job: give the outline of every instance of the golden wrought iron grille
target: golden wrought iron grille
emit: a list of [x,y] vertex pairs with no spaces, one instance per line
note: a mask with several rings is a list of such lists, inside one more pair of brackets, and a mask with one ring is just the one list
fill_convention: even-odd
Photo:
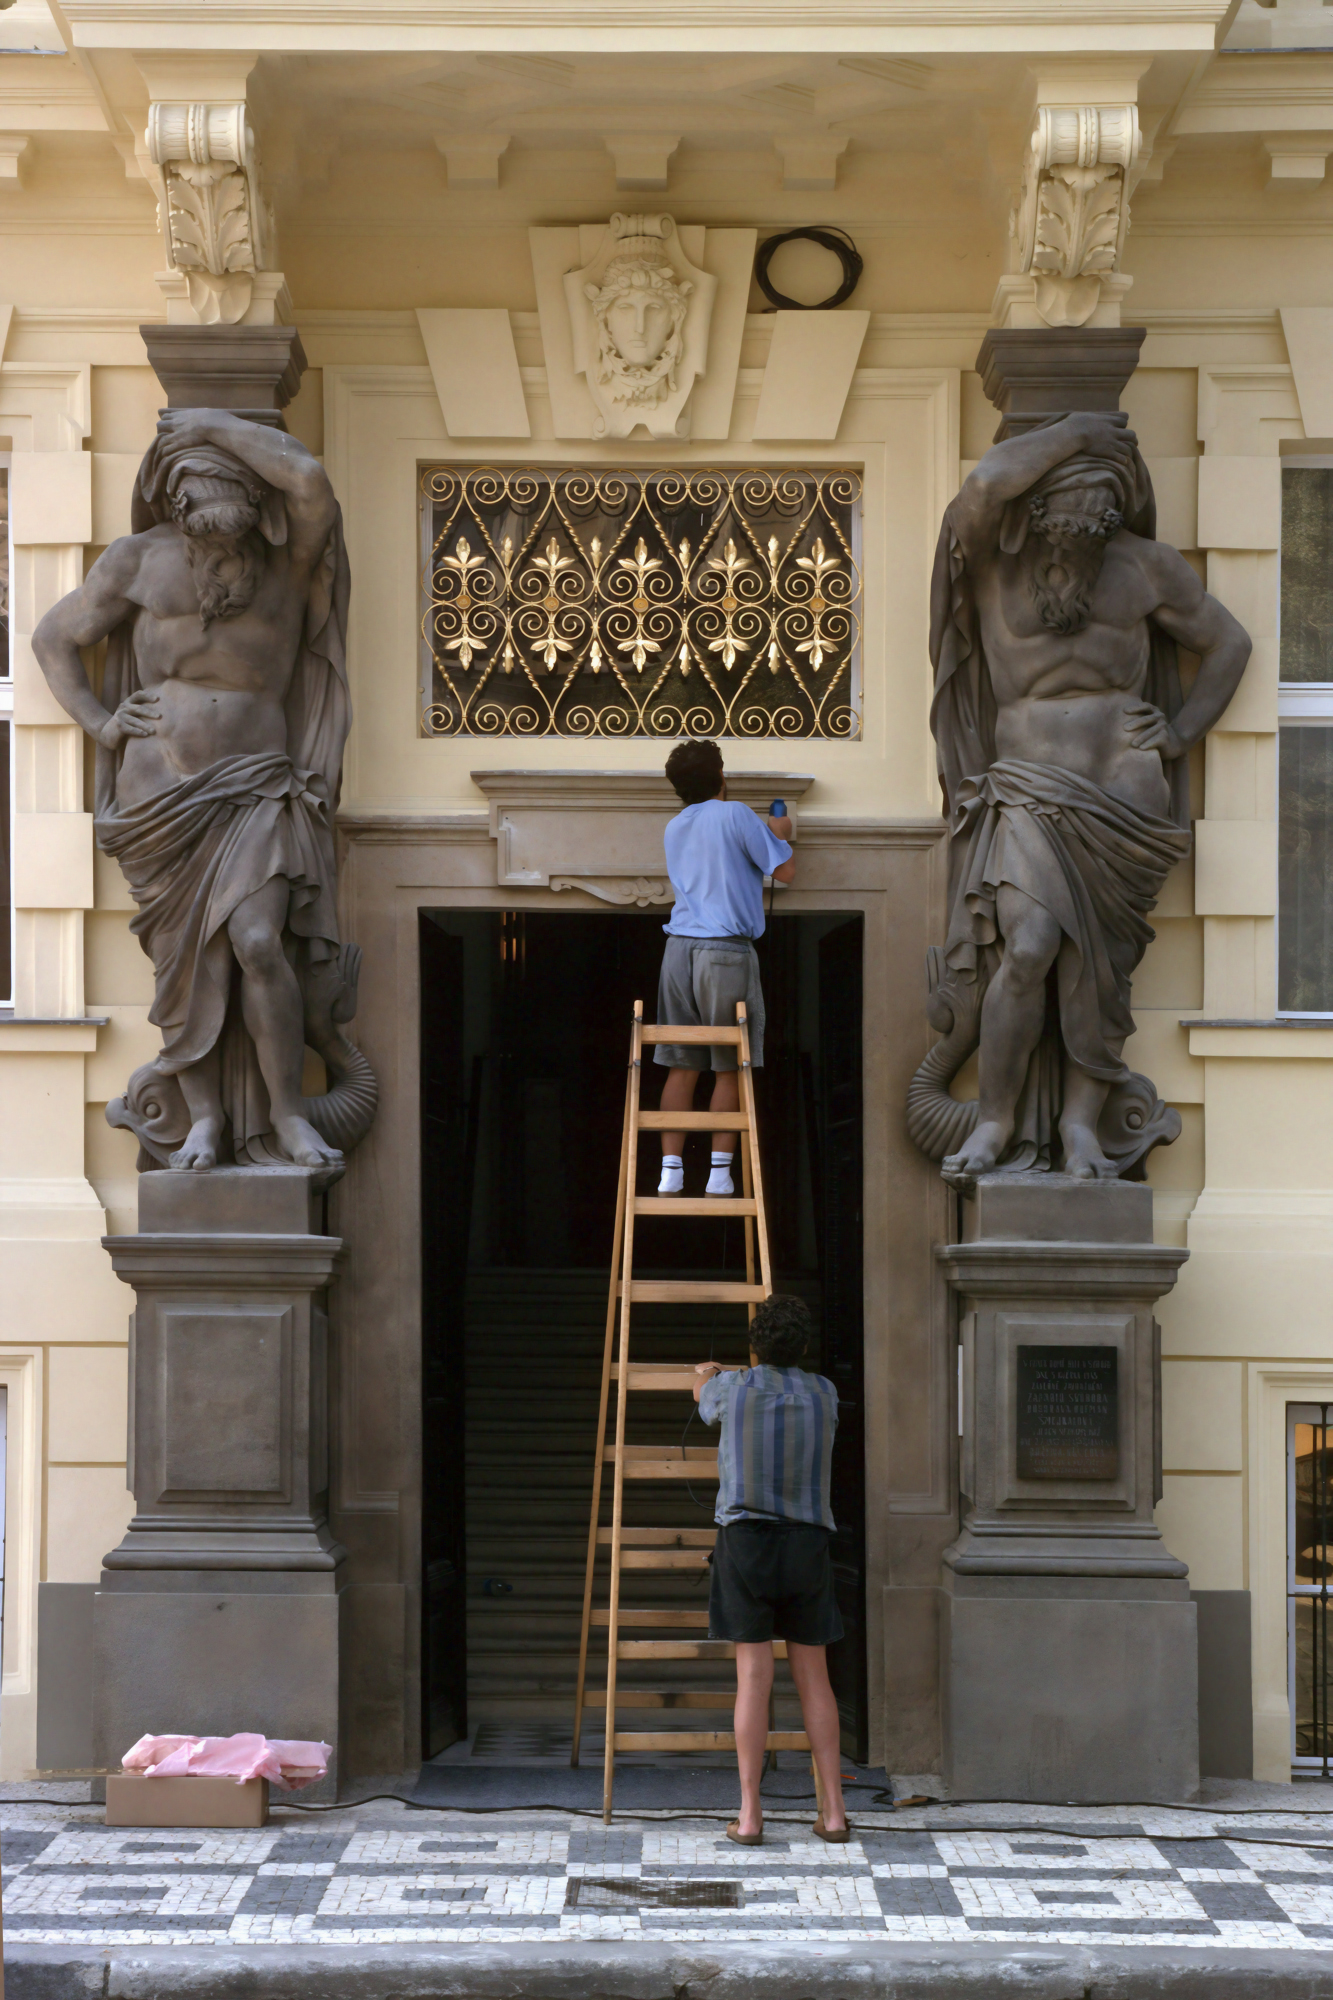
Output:
[[858,563],[861,479],[853,469],[571,469],[434,467],[423,471],[423,734],[431,735],[857,737],[860,729],[858,684],[862,585]]

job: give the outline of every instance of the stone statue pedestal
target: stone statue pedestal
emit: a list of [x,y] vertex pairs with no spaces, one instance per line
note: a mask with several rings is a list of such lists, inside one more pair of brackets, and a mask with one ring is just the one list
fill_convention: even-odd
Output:
[[[309,1170],[220,1168],[208,1173],[150,1172],[139,1178],[139,1234],[104,1239],[118,1275],[136,1290],[131,1336],[130,1479],[137,1510],[121,1544],[106,1556],[94,1610],[94,1756],[111,1769],[143,1733],[227,1734],[244,1730],[338,1744],[340,1615],[347,1556],[327,1527],[327,1321],[320,1301],[339,1260],[341,1240],[317,1232]],[[329,1779],[308,1793],[312,1799],[336,1795],[336,1764],[331,1758]]]
[[962,1532],[945,1556],[941,1645],[945,1777],[955,1797],[1087,1803],[1189,1799],[1198,1787],[1197,1640],[1185,1566],[1167,1552],[1152,1516],[1160,1491],[1160,1366],[1154,1303],[1171,1288],[1188,1252],[1152,1244],[1152,1193],[1146,1186],[1035,1174],[983,1177],[965,1208],[965,1242],[936,1249],[962,1310]]

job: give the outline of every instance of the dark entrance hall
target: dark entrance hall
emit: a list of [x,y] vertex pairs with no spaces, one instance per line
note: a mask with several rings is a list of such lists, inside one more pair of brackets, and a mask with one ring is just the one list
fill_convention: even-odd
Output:
[[[423,1757],[432,1758],[469,1732],[508,1755],[568,1752],[630,1016],[636,998],[654,1019],[663,914],[433,911],[420,915],[423,1306]],[[820,1367],[838,1387],[841,1419],[834,1459],[835,1571],[847,1638],[829,1654],[848,1754],[865,1761],[867,1722],[864,1609],[864,1451],[862,1402],[861,917],[777,914],[759,945],[767,1011],[765,1066],[755,1077],[776,1286],[807,1298],[820,1331]],[[738,1220],[639,1220],[635,1268],[642,1274],[744,1276],[743,1230]],[[744,1309],[636,1307],[636,1349],[644,1358],[744,1360]],[[634,1434],[636,1442],[708,1443],[688,1397],[658,1397]],[[638,1522],[678,1522],[693,1509],[683,1493],[642,1482]],[[697,1134],[686,1153],[687,1189],[703,1191],[708,1135]],[[655,1135],[645,1137],[639,1186],[656,1185]],[[693,1491],[700,1525],[711,1522],[715,1488]],[[700,1581],[680,1581],[684,1602],[696,1602]],[[656,1104],[659,1084],[645,1076],[644,1103]],[[585,1763],[601,1753],[585,1736]],[[779,1706],[795,1718],[790,1689]]]

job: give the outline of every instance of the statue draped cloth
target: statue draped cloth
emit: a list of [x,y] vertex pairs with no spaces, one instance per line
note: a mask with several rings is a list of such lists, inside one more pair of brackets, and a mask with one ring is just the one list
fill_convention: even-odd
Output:
[[[119,861],[139,909],[131,924],[154,967],[155,997],[148,1019],[162,1031],[163,1048],[153,1067],[162,1083],[149,1122],[160,1152],[183,1140],[189,1122],[178,1087],[166,1081],[219,1047],[222,1100],[237,1164],[265,1165],[283,1158],[272,1137],[267,1092],[242,1014],[226,924],[244,899],[279,876],[291,885],[283,943],[305,993],[308,973],[339,953],[335,898],[334,816],[351,707],[345,658],[350,574],[339,513],[311,582],[306,615],[286,702],[286,752],[228,757],[131,807],[116,798],[123,749],[97,749],[95,831],[100,847]],[[134,489],[131,526],[136,534],[171,518],[168,484],[188,472],[216,478],[250,478],[227,453],[158,440],[145,459]],[[110,711],[142,685],[136,645],[138,612],[117,628],[108,641],[102,700]],[[281,496],[268,493],[261,523],[272,539],[282,540],[286,527],[275,527]]]
[[[995,755],[996,708],[972,580],[950,506],[943,518],[932,577],[930,651],[935,676],[931,720],[950,836],[949,922],[936,989],[947,1010],[961,1006],[975,1017],[1004,951],[997,915],[998,890],[1005,883],[1022,891],[1058,921],[1062,935],[1054,976],[1056,1003],[1028,1067],[1005,1169],[1049,1168],[1056,1163],[1063,1050],[1085,1073],[1111,1086],[1098,1137],[1124,1172],[1154,1144],[1155,1093],[1112,1049],[1135,1030],[1130,1003],[1131,977],[1154,933],[1146,920],[1168,873],[1189,852],[1188,771],[1184,758],[1165,766],[1171,788],[1171,817],[1146,814],[1064,767]],[[1089,473],[1118,487],[1126,528],[1145,539],[1155,539],[1155,509],[1147,467],[1135,451],[1132,467],[1088,455],[1064,462],[1041,486],[1088,484]],[[1170,719],[1182,706],[1176,644],[1150,620],[1150,658],[1144,696]],[[1017,556],[1028,533],[1028,494],[1008,504],[1000,527],[1001,553]]]

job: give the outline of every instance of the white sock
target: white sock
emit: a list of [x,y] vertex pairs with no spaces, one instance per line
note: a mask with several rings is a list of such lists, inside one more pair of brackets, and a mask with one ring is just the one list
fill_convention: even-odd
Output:
[[664,1154],[662,1158],[662,1172],[657,1192],[661,1195],[670,1194],[678,1194],[683,1192],[683,1160],[681,1156]]
[[714,1151],[711,1155],[711,1170],[706,1189],[706,1195],[729,1196],[734,1195],[734,1185],[731,1173],[733,1154]]

